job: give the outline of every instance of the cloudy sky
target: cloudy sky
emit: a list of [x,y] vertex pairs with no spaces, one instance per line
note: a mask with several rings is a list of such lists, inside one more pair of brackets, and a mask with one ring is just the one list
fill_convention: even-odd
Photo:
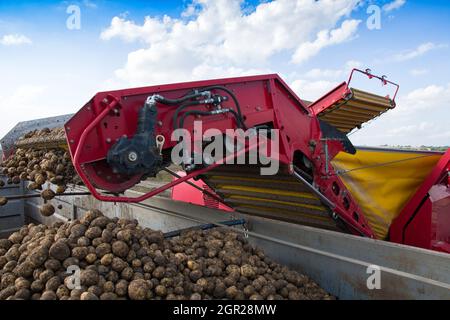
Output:
[[[98,91],[189,80],[267,73],[279,73],[303,99],[314,100],[347,78],[351,67],[371,68],[373,72],[387,76],[401,85],[397,109],[384,115],[350,137],[358,145],[450,145],[450,129],[450,7],[447,0],[380,0],[376,1],[340,0],[277,0],[269,1],[213,0],[117,1],[95,0],[73,1],[8,1],[0,0],[0,136],[4,135],[19,121],[75,112]],[[378,86],[379,93],[390,93],[389,89]],[[364,89],[366,82],[361,79],[360,87]]]

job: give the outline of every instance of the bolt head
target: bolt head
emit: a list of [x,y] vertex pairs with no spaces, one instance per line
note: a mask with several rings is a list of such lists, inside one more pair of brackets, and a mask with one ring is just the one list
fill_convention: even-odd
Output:
[[132,162],[135,162],[138,158],[138,154],[136,152],[132,151],[128,153],[128,160]]

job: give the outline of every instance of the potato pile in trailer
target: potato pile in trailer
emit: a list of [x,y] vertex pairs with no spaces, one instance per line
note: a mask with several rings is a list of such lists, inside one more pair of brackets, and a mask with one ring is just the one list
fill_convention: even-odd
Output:
[[[353,69],[348,79],[313,103],[303,101],[275,74],[170,84],[98,93],[75,114],[21,122],[1,140],[3,155],[0,195],[0,237],[11,237],[1,242],[2,282],[0,298],[69,299],[220,299],[347,299],[450,298],[450,177],[450,151],[438,152],[355,147],[350,140],[352,133],[395,107],[399,85],[367,70]],[[83,290],[69,291],[62,272],[73,263],[83,270]],[[355,88],[360,76],[381,83],[388,94],[383,96]],[[374,291],[367,279],[374,264],[379,267],[384,286]],[[218,141],[228,153],[215,158],[198,155]],[[187,146],[177,164],[172,155],[182,141]],[[271,161],[238,162],[264,153]],[[172,139],[180,129],[194,139]],[[278,165],[276,172],[263,174],[273,162]],[[244,137],[229,136],[232,130],[246,132]],[[54,246],[59,246],[63,253],[55,255]]]

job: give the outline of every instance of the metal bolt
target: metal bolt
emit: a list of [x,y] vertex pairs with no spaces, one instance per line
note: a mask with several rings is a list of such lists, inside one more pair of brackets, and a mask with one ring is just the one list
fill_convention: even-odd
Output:
[[111,138],[107,138],[106,141],[107,143],[111,143]]
[[136,152],[133,151],[129,153],[128,156],[128,160],[132,162],[135,162],[138,158],[138,156]]

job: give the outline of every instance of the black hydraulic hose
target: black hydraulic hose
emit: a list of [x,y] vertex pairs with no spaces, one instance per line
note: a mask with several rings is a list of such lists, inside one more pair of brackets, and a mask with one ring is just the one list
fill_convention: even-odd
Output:
[[196,98],[203,95],[202,93],[198,92],[195,93],[186,95],[180,98],[176,99],[171,99],[163,97],[159,98],[158,101],[159,102],[168,105],[174,105],[179,104],[191,99]]
[[174,129],[178,129],[177,123],[178,124],[177,120],[178,120],[179,113],[188,107],[201,104],[201,102],[199,101],[189,101],[179,106],[174,113],[173,118],[173,127]]
[[235,110],[231,109],[229,109],[228,112],[232,113],[235,118],[237,123],[239,127],[240,128],[245,130],[246,128],[245,124],[242,120],[242,118],[240,118],[238,114]]
[[240,121],[243,125],[243,129],[246,130],[247,128],[244,122],[242,114],[240,105],[235,95],[232,91],[225,87],[224,86],[216,85],[217,86],[212,86],[201,89],[204,90],[221,90],[229,94],[233,100],[237,110],[237,113],[239,117]]

